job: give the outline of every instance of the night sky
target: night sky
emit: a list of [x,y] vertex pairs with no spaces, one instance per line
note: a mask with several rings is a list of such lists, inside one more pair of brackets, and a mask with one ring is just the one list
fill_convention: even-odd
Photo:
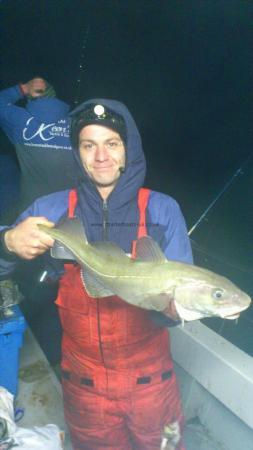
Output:
[[[253,207],[252,197],[253,155],[252,137],[253,35],[253,0],[135,0],[82,1],[76,0],[2,0],[0,4],[2,28],[1,37],[1,64],[2,74],[1,89],[21,81],[25,82],[37,75],[44,77],[54,85],[59,97],[72,105],[93,97],[113,98],[124,102],[133,114],[140,130],[148,163],[147,186],[174,196],[181,205],[189,230],[193,226],[233,177],[233,181],[191,235],[197,261],[231,277],[253,296],[252,275],[253,260],[252,243]],[[1,153],[12,151],[6,139],[1,135]]]

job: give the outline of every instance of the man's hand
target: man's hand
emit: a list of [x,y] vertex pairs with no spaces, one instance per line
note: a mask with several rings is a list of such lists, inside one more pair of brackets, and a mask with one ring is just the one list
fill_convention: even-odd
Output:
[[49,221],[44,217],[29,217],[15,227],[7,231],[4,236],[5,245],[10,252],[13,252],[20,257],[24,259],[31,260],[44,253],[53,246],[54,240],[49,236],[38,228],[36,224],[44,224],[50,227],[54,227],[54,223]]
[[168,317],[175,321],[181,320],[177,312],[176,308],[173,297],[168,304],[167,308],[166,309],[166,313],[164,310],[163,313]]
[[177,310],[175,305],[175,301],[173,295],[171,294],[163,293],[165,294],[160,294],[160,298],[162,302],[163,305],[165,305],[165,307],[161,312],[168,317],[173,320],[176,321],[180,320],[180,316],[178,315]]
[[38,97],[42,96],[45,91],[47,87],[47,85],[46,81],[42,78],[35,78],[31,80],[24,84],[21,84],[21,87],[23,92],[26,96],[28,95],[35,98]]

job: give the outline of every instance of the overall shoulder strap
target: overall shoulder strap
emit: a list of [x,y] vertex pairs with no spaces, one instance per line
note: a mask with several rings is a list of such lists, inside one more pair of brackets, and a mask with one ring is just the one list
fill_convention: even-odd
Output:
[[[74,218],[75,214],[75,210],[77,203],[78,198],[77,196],[77,192],[75,189],[71,189],[73,190],[70,190],[68,200],[68,218]],[[64,266],[65,271],[73,267],[73,263],[69,262],[71,263],[65,263]]]
[[146,220],[146,210],[151,190],[146,188],[141,188],[138,193],[138,205],[140,216],[138,228],[137,238],[140,238],[147,235]]
[[[151,191],[150,189],[145,188],[141,188],[138,193],[138,206],[140,215],[139,216],[139,222],[137,234],[137,239],[138,239],[144,236],[147,236],[146,217],[146,210],[148,203],[149,198]],[[136,241],[132,241],[132,257],[134,258],[136,255]]]
[[68,207],[68,217],[70,218],[74,218],[76,205],[77,205],[77,191],[74,189],[73,189],[69,192]]

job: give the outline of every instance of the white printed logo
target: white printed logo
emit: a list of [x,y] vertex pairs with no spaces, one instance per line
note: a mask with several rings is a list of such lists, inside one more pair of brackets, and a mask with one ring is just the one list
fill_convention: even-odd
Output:
[[[38,136],[40,137],[42,141],[48,141],[53,139],[56,137],[69,137],[69,127],[65,124],[64,128],[63,126],[55,126],[55,123],[46,124],[42,123],[39,127],[33,134],[29,135],[29,126],[34,117],[30,117],[26,123],[26,127],[23,130],[23,138],[25,141],[29,141]],[[45,134],[46,131],[46,136]]]

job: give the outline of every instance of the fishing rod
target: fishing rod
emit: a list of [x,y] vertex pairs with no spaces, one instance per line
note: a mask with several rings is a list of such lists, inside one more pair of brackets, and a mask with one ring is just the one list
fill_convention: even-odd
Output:
[[[237,177],[242,174],[243,174],[243,167],[247,165],[253,155],[253,153],[251,153],[241,165],[234,173],[222,189],[206,209],[201,215],[199,218],[189,231],[188,233],[189,237],[196,229],[204,219],[208,213],[215,205],[222,196],[232,184]],[[188,396],[186,400],[186,409],[188,405],[190,400],[190,399],[193,394],[193,390],[197,383],[196,379],[192,378],[189,391]],[[222,336],[223,335],[223,331],[225,324],[225,320],[224,318],[221,322],[219,329],[217,330],[217,334],[221,335]],[[200,246],[198,246],[198,250],[203,252],[203,248],[202,250]],[[211,406],[210,405],[208,409],[209,411]],[[209,253],[206,254],[209,255]],[[240,267],[239,270],[241,270]]]
[[232,184],[237,177],[241,174],[243,174],[243,167],[247,165],[253,155],[253,153],[250,153],[250,154],[237,170],[235,172],[229,180],[218,194],[206,209],[201,215],[194,225],[192,227],[188,232],[189,237],[196,229],[204,219],[208,213],[215,205],[222,196]]
[[77,80],[77,84],[76,95],[74,102],[74,104],[75,106],[79,104],[80,98],[81,87],[83,72],[85,67],[85,63],[86,49],[89,35],[90,29],[90,28],[89,24],[88,24],[85,31],[83,41],[81,50],[81,54],[79,64],[79,72]]

